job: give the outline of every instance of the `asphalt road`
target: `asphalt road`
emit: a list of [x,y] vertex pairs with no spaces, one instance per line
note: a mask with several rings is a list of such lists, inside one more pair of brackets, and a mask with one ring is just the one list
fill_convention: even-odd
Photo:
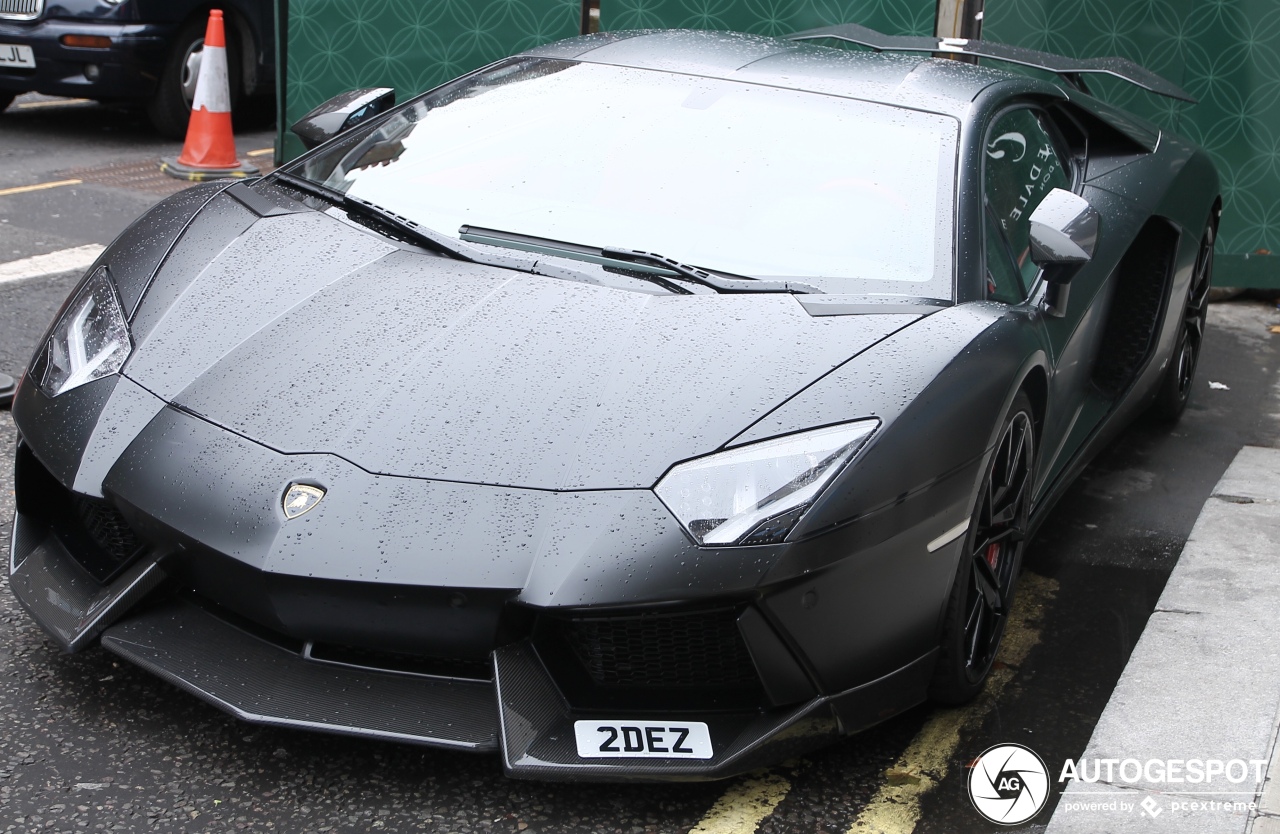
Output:
[[[183,143],[163,139],[153,132],[144,114],[85,101],[28,94],[20,97],[0,114],[0,192],[36,184],[81,182],[0,196],[0,263],[92,242],[107,244],[132,220],[161,198],[183,187],[180,182],[157,173],[160,156],[178,156]],[[259,128],[237,134],[237,146],[242,155],[272,146],[275,132]],[[271,159],[270,154],[250,157],[257,164]]]
[[[64,656],[22,612],[6,588],[0,594],[0,830],[321,831],[710,832],[989,832],[964,793],[965,764],[992,744],[1014,741],[1033,747],[1051,766],[1081,753],[1205,499],[1239,447],[1277,444],[1280,438],[1276,387],[1280,342],[1266,327],[1280,322],[1272,304],[1252,302],[1214,306],[1195,395],[1177,428],[1136,424],[1089,468],[1030,545],[1015,620],[986,695],[962,710],[922,707],[813,756],[726,783],[637,787],[525,783],[504,778],[497,759],[253,726],[241,723],[98,649]],[[177,148],[150,135],[140,117],[87,104],[42,104],[0,115],[0,262],[110,238],[163,194],[141,168]],[[0,285],[0,370],[16,370],[25,360],[76,276]],[[6,188],[79,178],[81,183],[4,196]],[[240,136],[242,152],[270,146],[269,132]],[[7,414],[0,414],[0,446],[11,449],[15,431]],[[0,488],[0,519],[12,513],[12,491]],[[0,528],[0,547],[8,548],[8,526]],[[129,168],[131,179],[101,172]]]

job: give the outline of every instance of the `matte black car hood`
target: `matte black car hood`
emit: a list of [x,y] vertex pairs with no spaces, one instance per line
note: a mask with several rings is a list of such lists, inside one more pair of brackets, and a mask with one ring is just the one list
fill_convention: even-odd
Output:
[[262,219],[226,245],[197,276],[158,275],[168,285],[145,299],[135,320],[136,349],[125,375],[165,399],[280,452],[331,452],[375,473],[542,489],[648,488],[675,462],[714,450],[821,375],[917,318],[911,315],[810,317],[791,295],[651,295],[472,264],[402,249],[334,218],[311,212]]

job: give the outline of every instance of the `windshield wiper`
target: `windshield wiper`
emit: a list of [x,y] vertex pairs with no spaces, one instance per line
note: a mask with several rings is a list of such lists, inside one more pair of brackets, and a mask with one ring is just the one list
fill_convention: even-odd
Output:
[[289,173],[276,171],[275,176],[294,188],[343,208],[348,212],[383,225],[407,242],[414,243],[461,260],[491,264],[493,260],[476,249],[375,204]]
[[[465,225],[459,231],[462,240],[575,259],[598,264],[604,267],[635,273],[650,280],[662,277],[685,279],[714,289],[722,293],[822,293],[819,289],[803,283],[771,281],[745,277],[726,277],[698,267],[688,265],[656,253],[612,247],[595,247],[480,227]],[[678,286],[661,281],[678,292],[688,292]]]
[[693,294],[688,288],[663,276],[674,274],[668,270],[657,269],[653,267],[616,262],[602,257],[599,249],[560,241],[465,225],[458,230],[462,240],[564,259],[569,259],[593,263],[657,285],[674,294]]
[[821,293],[818,289],[801,283],[766,281],[742,277],[728,278],[651,253],[612,248],[600,249],[465,225],[460,230],[461,241],[447,236],[376,204],[287,172],[275,171],[275,178],[298,190],[328,202],[383,228],[375,230],[461,260],[537,274],[551,274],[591,283],[599,283],[588,275],[543,264],[539,261],[505,257],[468,245],[477,243],[590,262],[624,271],[659,285],[670,292],[688,294],[688,289],[665,278],[680,277],[728,293],[766,292]]
[[[273,176],[293,188],[343,209],[359,218],[353,220],[381,234],[418,245],[459,260],[532,274],[597,285],[602,282],[589,272],[560,264],[546,264],[539,259],[508,256],[473,246],[435,231],[368,201],[348,195],[324,185],[283,171],[275,171]],[[676,286],[674,290],[684,292],[683,288]]]

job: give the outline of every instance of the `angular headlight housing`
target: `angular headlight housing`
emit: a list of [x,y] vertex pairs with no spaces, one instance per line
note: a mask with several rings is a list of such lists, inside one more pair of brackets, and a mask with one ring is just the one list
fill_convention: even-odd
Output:
[[879,425],[878,419],[867,419],[766,440],[721,452],[674,466],[659,482],[654,491],[699,545],[716,546],[770,544],[783,541],[806,511],[841,469],[852,459]]
[[51,332],[40,363],[44,366],[39,378],[40,389],[50,398],[84,384],[119,371],[132,350],[132,346],[124,313],[106,267],[99,267],[77,293]]

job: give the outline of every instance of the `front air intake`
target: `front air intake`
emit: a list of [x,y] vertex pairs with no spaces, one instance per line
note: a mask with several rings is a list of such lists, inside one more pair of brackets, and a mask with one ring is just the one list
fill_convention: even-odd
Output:
[[563,636],[592,681],[599,686],[648,687],[717,687],[758,686],[759,679],[738,628],[736,612],[732,608],[713,611],[675,614],[648,614],[635,616],[579,617],[562,622]]
[[121,513],[108,501],[73,492],[62,485],[36,457],[28,446],[20,444],[15,464],[15,479],[17,486],[18,510],[55,533],[78,564],[99,583],[106,584],[130,564],[145,550],[147,543],[139,537]]
[[142,543],[119,511],[105,501],[71,492],[71,497],[84,530],[112,564],[121,565],[131,559],[142,547]]

